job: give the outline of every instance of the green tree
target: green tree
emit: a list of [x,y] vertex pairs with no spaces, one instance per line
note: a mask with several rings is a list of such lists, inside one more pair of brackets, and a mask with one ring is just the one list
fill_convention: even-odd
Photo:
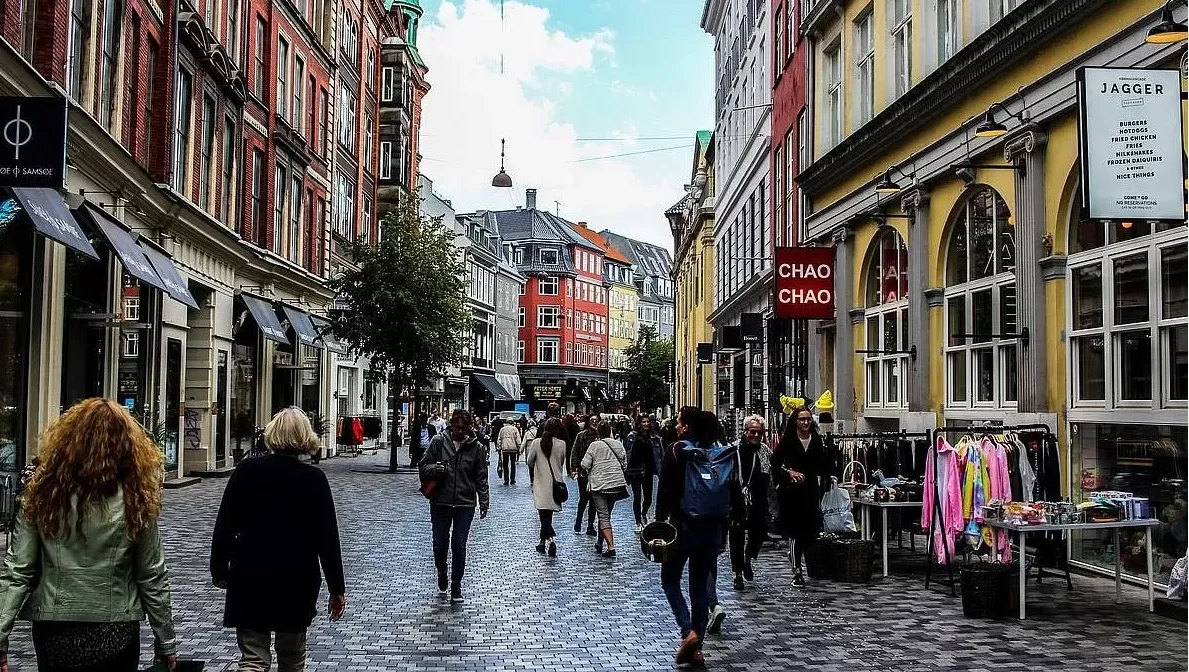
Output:
[[667,380],[669,366],[674,360],[674,348],[671,340],[659,338],[656,328],[646,325],[640,328],[636,342],[624,350],[626,370],[615,374],[616,380],[626,387],[624,401],[631,404],[637,404],[642,411],[649,412],[669,404],[669,384]]
[[[404,389],[414,398],[408,425],[410,451],[419,439],[420,389],[429,385],[448,365],[460,361],[464,335],[470,331],[470,315],[464,300],[466,271],[454,245],[454,234],[439,218],[430,218],[420,214],[417,200],[406,193],[383,202],[380,240],[375,246],[359,240],[346,245],[346,254],[356,265],[329,282],[347,309],[333,321],[334,334],[355,352],[370,359],[370,375],[387,377],[392,395],[397,398]],[[392,446],[389,469],[394,471],[398,464],[397,447]]]

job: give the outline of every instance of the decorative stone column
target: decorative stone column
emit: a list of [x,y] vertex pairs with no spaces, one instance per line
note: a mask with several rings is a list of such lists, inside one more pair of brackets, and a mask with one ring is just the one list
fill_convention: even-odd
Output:
[[1015,171],[1015,262],[1018,333],[1028,333],[1027,345],[1022,339],[1018,346],[1018,412],[1023,413],[1048,412],[1047,394],[1046,329],[1044,283],[1040,261],[1044,254],[1042,240],[1045,234],[1045,183],[1044,179],[1046,134],[1035,124],[1029,123],[1008,136],[1004,145],[1004,159],[1023,169]]
[[909,359],[908,392],[909,412],[924,412],[930,410],[930,366],[933,352],[929,338],[929,309],[925,297],[925,291],[928,285],[930,204],[928,191],[918,187],[908,191],[902,196],[902,208],[910,217],[906,244],[908,252],[908,342],[916,347],[916,357]]
[[[835,254],[834,283],[836,326],[834,373],[835,387],[834,392],[836,420],[853,423],[856,416],[854,405],[854,329],[851,320],[851,313],[853,299],[854,240],[848,228],[844,226],[836,231],[832,237]],[[847,424],[847,431],[854,426]]]

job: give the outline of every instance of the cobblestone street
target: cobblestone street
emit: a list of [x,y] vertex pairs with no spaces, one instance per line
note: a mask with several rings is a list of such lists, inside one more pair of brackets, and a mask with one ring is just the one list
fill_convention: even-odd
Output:
[[[559,518],[559,558],[549,559],[534,552],[537,524],[524,472],[515,489],[493,484],[491,515],[473,527],[464,604],[453,605],[438,596],[434,585],[426,501],[417,494],[415,476],[365,473],[388,459],[383,455],[323,462],[335,492],[348,576],[348,612],[343,621],[332,624],[322,615],[314,622],[309,641],[312,670],[669,670],[676,632],[658,583],[659,568],[642,557],[631,533],[630,503],[616,509],[620,554],[614,561],[596,556],[590,538],[572,534],[573,500]],[[866,586],[820,583],[795,591],[783,555],[766,549],[757,568],[757,583],[741,594],[732,590],[725,556],[719,591],[729,615],[720,636],[707,638],[706,659],[710,668],[735,670],[840,669],[918,670],[922,669],[1185,670],[1185,625],[1146,613],[1142,591],[1127,588],[1123,605],[1114,604],[1111,582],[1076,576],[1072,595],[1055,579],[1029,591],[1029,621],[968,621],[961,616],[961,603],[941,589],[925,591],[920,577],[900,573]],[[210,584],[207,566],[210,534],[224,481],[212,480],[166,494],[164,529],[182,657],[207,661],[207,671],[234,670],[237,653],[233,632],[221,628],[222,594]],[[28,623],[19,623],[13,637],[13,670],[33,669]],[[144,654],[152,646],[144,626]]]

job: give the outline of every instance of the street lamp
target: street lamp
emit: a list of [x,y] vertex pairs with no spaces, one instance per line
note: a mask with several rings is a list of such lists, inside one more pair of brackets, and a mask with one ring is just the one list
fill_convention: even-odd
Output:
[[1005,106],[1000,103],[992,103],[985,113],[983,121],[976,127],[975,136],[982,138],[994,138],[1004,136],[1008,131],[1006,125],[995,120],[994,110],[997,108],[1010,117],[1018,120],[1022,123],[1026,123],[1027,119],[1023,113],[1012,113]]
[[500,170],[493,178],[491,183],[493,187],[506,188],[511,188],[513,185],[511,177],[505,172],[505,139],[501,138],[501,157]]
[[876,194],[888,195],[889,194],[894,194],[900,191],[902,187],[897,183],[891,179],[892,171],[898,172],[901,176],[912,179],[912,175],[904,173],[898,166],[891,166],[883,173],[882,177],[876,184],[874,189]]
[[1186,23],[1175,21],[1171,7],[1173,1],[1169,0],[1162,10],[1160,23],[1150,29],[1144,41],[1150,44],[1171,44],[1189,39]]

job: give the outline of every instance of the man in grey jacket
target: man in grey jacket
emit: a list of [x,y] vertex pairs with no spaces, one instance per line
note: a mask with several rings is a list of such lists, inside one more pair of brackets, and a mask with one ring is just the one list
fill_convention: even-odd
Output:
[[447,554],[451,555],[449,585],[451,601],[462,602],[461,582],[465,567],[466,547],[477,504],[480,511],[480,518],[486,518],[489,508],[488,449],[476,439],[472,416],[468,410],[455,410],[448,431],[435,435],[420,463],[423,478],[437,480],[438,484],[431,500],[432,543],[439,592],[445,593],[448,587],[446,568]]
[[577,480],[579,493],[579,497],[574,528],[575,534],[582,531],[581,525],[584,511],[589,511],[587,518],[586,535],[593,537],[599,535],[594,527],[595,509],[591,501],[588,476],[580,466],[585,455],[591,443],[597,439],[600,420],[599,415],[591,415],[588,420],[586,429],[579,432],[573,441],[573,445],[567,456],[567,467],[571,477]]

